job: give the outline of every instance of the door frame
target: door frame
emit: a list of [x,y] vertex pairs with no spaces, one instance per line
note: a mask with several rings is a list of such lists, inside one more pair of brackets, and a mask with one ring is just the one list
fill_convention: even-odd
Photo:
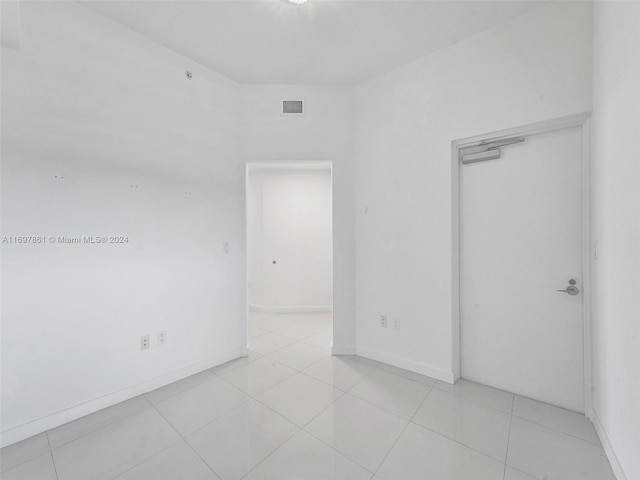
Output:
[[250,307],[249,298],[249,264],[248,259],[249,251],[248,226],[249,218],[248,213],[249,177],[252,172],[270,170],[314,170],[325,169],[329,171],[330,177],[331,203],[330,207],[331,211],[331,303],[330,307],[332,316],[332,334],[331,347],[333,351],[334,337],[334,330],[335,293],[334,289],[335,281],[335,261],[334,238],[335,223],[334,206],[334,174],[333,161],[327,160],[256,160],[245,162],[244,189],[244,209],[245,219],[244,223],[245,229],[245,320],[247,353],[250,347],[249,330]]
[[582,243],[583,295],[582,299],[583,311],[583,357],[584,376],[583,380],[585,412],[587,418],[592,419],[592,377],[593,373],[592,360],[591,267],[590,202],[590,112],[578,114],[516,127],[451,141],[452,214],[452,367],[454,383],[460,379],[461,369],[461,293],[462,289],[461,262],[461,245],[462,235],[461,214],[462,200],[461,165],[459,157],[461,148],[471,146],[485,140],[494,140],[514,136],[528,136],[575,127],[581,127],[582,139]]

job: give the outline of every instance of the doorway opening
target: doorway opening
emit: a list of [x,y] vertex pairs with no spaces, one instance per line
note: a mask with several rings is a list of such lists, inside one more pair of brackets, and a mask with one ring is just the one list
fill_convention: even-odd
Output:
[[558,406],[590,415],[591,347],[589,255],[589,220],[588,115],[583,114],[459,140],[452,142],[453,230],[453,359],[454,379],[463,378]]
[[333,336],[333,245],[332,192],[332,163],[323,161],[301,161],[297,162],[265,162],[247,163],[246,170],[247,293],[248,347],[250,357],[267,356],[295,369],[301,369],[330,354]]

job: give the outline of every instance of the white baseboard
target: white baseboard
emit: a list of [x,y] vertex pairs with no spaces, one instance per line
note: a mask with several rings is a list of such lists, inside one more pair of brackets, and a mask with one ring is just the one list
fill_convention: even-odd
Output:
[[452,371],[444,370],[407,359],[383,353],[364,347],[358,347],[356,351],[357,355],[410,371],[452,384],[454,383],[454,375]]
[[289,307],[285,306],[275,307],[270,307],[250,304],[249,307],[250,310],[259,312],[268,313],[308,313],[327,312],[331,312],[332,310],[331,306],[303,306]]
[[616,454],[604,427],[601,422],[596,412],[593,409],[590,413],[589,417],[593,424],[610,464],[614,474],[617,480],[628,480],[628,479]]
[[0,433],[0,444],[2,448],[90,414],[169,384],[234,359],[249,354],[245,348],[240,348],[170,372],[89,401],[63,410],[16,427],[11,428]]

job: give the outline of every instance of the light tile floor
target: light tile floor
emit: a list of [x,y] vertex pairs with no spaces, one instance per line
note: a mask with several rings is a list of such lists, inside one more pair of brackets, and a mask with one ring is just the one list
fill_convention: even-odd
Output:
[[251,355],[222,365],[5,448],[1,452],[1,480],[329,480],[419,480],[614,480],[613,475],[592,425],[579,414],[466,381],[453,385],[357,356],[330,356],[331,320],[328,314],[253,315],[250,320]]

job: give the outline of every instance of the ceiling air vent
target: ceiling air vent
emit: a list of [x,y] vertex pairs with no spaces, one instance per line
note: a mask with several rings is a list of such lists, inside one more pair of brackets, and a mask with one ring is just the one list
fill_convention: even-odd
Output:
[[282,115],[290,115],[297,116],[304,115],[303,104],[303,100],[282,100]]

